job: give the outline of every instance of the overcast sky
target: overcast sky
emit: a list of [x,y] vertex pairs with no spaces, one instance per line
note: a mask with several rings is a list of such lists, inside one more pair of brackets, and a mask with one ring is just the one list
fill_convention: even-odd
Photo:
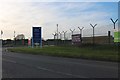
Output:
[[106,33],[108,30],[113,31],[113,25],[111,21],[110,22],[110,18],[113,18],[114,20],[118,19],[118,0],[111,0],[111,2],[108,2],[108,0],[105,1],[107,2],[97,2],[100,0],[97,0],[93,2],[93,0],[91,0],[91,2],[87,0],[85,1],[81,0],[72,1],[74,0],[65,0],[67,1],[59,0],[61,1],[55,0],[39,0],[41,1],[36,0],[32,1],[33,0],[25,0],[27,1],[19,0],[11,0],[11,2],[8,0],[0,0],[0,30],[3,30],[4,33],[2,37],[5,39],[9,38],[13,39],[14,33],[14,31],[16,31],[16,35],[19,34],[24,34],[26,38],[27,38],[31,37],[32,31],[31,33],[32,26],[38,25],[42,27],[42,31],[43,35],[42,36],[44,39],[53,38],[53,37],[52,33],[56,32],[56,24],[59,24],[59,32],[66,31],[70,34],[70,30],[68,29],[76,29],[77,32],[78,30],[77,26],[82,27],[84,27],[84,32],[83,32],[85,35],[92,34],[90,31],[88,34],[88,31],[92,30],[90,23],[94,24],[98,24],[96,27],[96,35],[97,33],[101,34]]

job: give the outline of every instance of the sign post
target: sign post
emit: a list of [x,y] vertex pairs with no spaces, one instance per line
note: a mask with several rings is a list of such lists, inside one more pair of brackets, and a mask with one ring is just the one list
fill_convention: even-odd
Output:
[[38,46],[39,45],[42,49],[42,42],[41,31],[41,27],[33,27],[32,30],[32,47],[36,46],[34,45]]

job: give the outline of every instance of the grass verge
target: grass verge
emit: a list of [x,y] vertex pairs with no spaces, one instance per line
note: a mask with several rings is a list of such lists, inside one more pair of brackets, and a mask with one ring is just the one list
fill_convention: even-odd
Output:
[[66,47],[61,46],[63,47],[58,46],[60,47],[56,46],[48,46],[50,47],[36,48],[26,48],[28,47],[24,48],[20,47],[21,48],[9,48],[8,50],[12,52],[15,52],[24,53],[38,55],[38,54],[43,55],[56,56],[61,57],[76,58],[90,59],[95,60],[109,61],[113,61],[115,62],[119,61],[118,58],[118,49],[117,47],[109,46],[110,47],[106,46],[102,47],[104,46],[97,46],[93,49],[92,47],[70,47],[66,46]]

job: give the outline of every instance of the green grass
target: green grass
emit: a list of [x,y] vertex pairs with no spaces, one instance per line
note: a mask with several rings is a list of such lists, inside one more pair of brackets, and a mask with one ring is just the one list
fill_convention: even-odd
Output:
[[60,46],[62,47],[58,46],[60,47],[56,46],[48,46],[50,47],[36,48],[26,48],[28,47],[24,48],[13,48],[7,49],[12,52],[17,52],[30,54],[39,55],[37,54],[44,55],[57,56],[62,57],[77,58],[89,59],[96,60],[112,61],[118,61],[118,48],[113,46],[96,46],[93,50],[93,48],[89,46],[87,47],[71,47],[65,46],[67,47]]

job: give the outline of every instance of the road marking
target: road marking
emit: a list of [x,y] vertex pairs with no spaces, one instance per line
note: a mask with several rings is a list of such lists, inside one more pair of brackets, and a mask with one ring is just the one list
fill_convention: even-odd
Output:
[[91,67],[96,67],[105,68],[109,69],[107,68],[112,69],[118,69],[118,64],[115,66],[110,66],[100,65],[98,64],[96,65],[88,63],[82,63],[78,62],[80,63],[76,62],[71,62],[67,61],[67,63],[75,64],[79,65],[83,65]]
[[[41,70],[43,70],[51,72],[60,74],[70,76],[77,78],[87,78],[89,77],[79,76],[81,75],[76,75],[68,73],[60,72],[61,71],[56,71],[54,70],[41,67],[33,67]],[[14,61],[5,59],[1,59],[8,62],[15,63],[16,64],[18,62]],[[22,65],[26,65],[27,64],[20,64]],[[30,67],[30,65],[27,65],[28,66]]]
[[[69,73],[65,73],[58,71],[56,71],[54,70],[41,67],[34,67],[38,69],[47,71],[60,74],[71,76],[78,78],[86,78],[88,77],[84,77],[79,75],[74,75]],[[17,62],[12,60],[2,59],[3,60],[8,62],[15,63],[16,65]],[[26,64],[20,64],[22,65],[26,65]],[[31,66],[29,65],[27,65],[27,66]]]
[[[94,67],[106,68],[109,69],[107,68],[111,69],[115,69],[116,70],[117,69],[118,71],[118,63],[114,64],[117,66],[108,66],[102,65],[100,64],[99,66],[99,60],[98,63],[97,63],[98,62],[94,61],[95,63],[96,64],[96,62],[97,64],[98,65],[91,64],[89,62],[85,63],[87,62],[83,63],[82,61],[82,63],[78,62],[66,61],[67,60],[63,61],[70,64],[74,64],[73,65],[75,64],[84,66],[83,65],[85,66]],[[11,57],[13,57],[14,58],[13,56],[5,54],[4,56]],[[56,62],[58,63],[62,63],[64,62],[58,61]],[[17,57],[18,58],[22,58],[18,56],[15,56],[15,58]],[[23,59],[24,59],[24,58],[23,57]],[[109,63],[109,62],[108,61],[108,63]]]
[[51,69],[50,69],[39,67],[36,68],[39,69],[47,71],[56,73],[65,75],[72,76],[78,78],[87,78],[89,77],[79,76],[81,75],[76,75],[69,73],[64,73],[59,71],[55,71]]
[[2,60],[13,63],[17,63],[18,62],[10,60],[4,59],[2,59]]

